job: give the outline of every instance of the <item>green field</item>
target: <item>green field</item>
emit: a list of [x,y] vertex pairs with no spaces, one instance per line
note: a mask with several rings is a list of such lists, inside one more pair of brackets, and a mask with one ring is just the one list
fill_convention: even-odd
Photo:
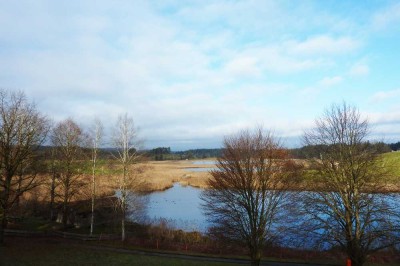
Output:
[[400,178],[400,151],[396,151],[398,152],[390,152],[382,154],[383,164],[384,162],[385,167],[388,167],[391,177],[392,181],[396,181],[398,182]]
[[[380,155],[380,159],[377,167],[381,167],[383,166],[387,171],[387,176],[383,177],[382,181],[395,185],[400,184],[400,151],[398,152],[392,152],[384,153]],[[310,182],[321,181],[313,174],[315,174],[315,170],[306,169],[303,173],[302,177],[303,181]]]

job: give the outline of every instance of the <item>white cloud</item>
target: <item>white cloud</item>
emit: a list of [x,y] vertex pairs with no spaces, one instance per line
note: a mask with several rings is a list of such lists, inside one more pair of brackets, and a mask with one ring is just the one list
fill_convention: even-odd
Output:
[[366,114],[371,125],[372,132],[371,136],[377,140],[380,141],[390,142],[399,141],[400,137],[400,110],[398,107],[393,109],[388,112],[371,112]]
[[350,68],[349,73],[352,76],[358,77],[360,76],[364,76],[368,75],[370,70],[368,65],[365,63],[356,63]]
[[[327,88],[343,82],[343,77],[337,75],[339,67],[353,65],[350,71],[352,75],[367,75],[370,67],[362,62],[354,64],[352,56],[362,56],[363,41],[354,36],[347,26],[356,24],[351,17],[343,20],[337,13],[319,9],[309,2],[299,2],[294,10],[291,5],[273,1],[250,0],[237,2],[227,1],[198,1],[182,3],[121,1],[117,5],[104,1],[98,1],[95,5],[81,1],[28,3],[4,2],[4,8],[0,9],[0,40],[2,47],[0,54],[0,85],[25,90],[30,98],[34,99],[40,108],[56,120],[71,116],[85,124],[96,115],[104,118],[108,126],[112,126],[117,115],[124,112],[130,113],[141,128],[142,135],[152,143],[184,140],[188,143],[193,141],[220,140],[222,136],[243,127],[250,127],[266,121],[266,127],[273,127],[285,136],[293,136],[301,131],[302,119],[296,120],[289,117],[303,108],[304,99],[309,97],[297,98],[296,88],[309,88],[319,103]],[[285,109],[288,114],[281,114]]]
[[394,89],[396,90],[385,91],[381,91],[377,92],[371,97],[370,101],[376,103],[377,103],[390,99],[400,99],[400,89]]
[[329,63],[326,59],[320,58],[297,58],[297,57],[288,55],[285,48],[275,44],[271,45],[260,45],[250,46],[242,50],[240,53],[231,55],[235,58],[257,58],[257,66],[259,67],[259,71],[264,72],[270,72],[283,74],[301,72],[322,67],[329,65]]
[[308,98],[312,98],[316,99],[319,96],[330,87],[334,86],[343,82],[343,78],[340,76],[334,76],[330,77],[325,77],[314,84],[314,85],[306,87],[300,90],[300,94],[303,96],[307,96]]
[[257,65],[257,59],[252,57],[238,57],[228,62],[226,66],[226,70],[230,75],[242,77],[254,76],[258,76],[260,74],[260,70]]
[[343,80],[344,79],[340,76],[335,76],[333,77],[326,77],[319,81],[319,85],[326,87],[328,87],[336,85],[342,82]]
[[398,27],[398,26],[400,22],[400,3],[396,3],[383,9],[378,11],[373,17],[372,20],[372,27],[376,30],[385,30],[392,27]]
[[288,56],[279,52],[275,52],[277,53],[272,53],[268,54],[268,53],[261,55],[261,59],[263,59],[263,66],[268,70],[273,72],[284,73],[300,72],[305,71],[319,67],[324,66],[329,63],[322,59],[299,59]]
[[302,42],[296,41],[290,41],[286,43],[286,46],[289,51],[289,53],[297,55],[330,55],[345,54],[354,51],[360,47],[360,41],[354,39],[350,37],[346,37],[334,38],[328,35],[322,35],[318,36],[312,37]]

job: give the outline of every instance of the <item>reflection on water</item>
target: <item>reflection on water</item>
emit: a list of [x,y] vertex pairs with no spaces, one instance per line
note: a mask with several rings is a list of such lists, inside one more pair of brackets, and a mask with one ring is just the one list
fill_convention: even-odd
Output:
[[190,187],[191,186],[184,187],[177,182],[172,188],[161,192],[154,192],[148,195],[149,200],[148,211],[148,216],[151,220],[155,220],[162,218],[169,220],[174,221],[176,228],[178,228],[187,231],[200,231],[205,232],[208,224],[204,215],[201,210],[201,202],[200,197],[201,189]]
[[[201,202],[200,195],[203,190],[201,189],[181,185],[177,183],[171,188],[161,192],[154,192],[147,195],[147,215],[153,222],[159,219],[163,219],[167,220],[169,225],[173,225],[174,228],[189,231],[195,231],[206,232],[210,225],[207,220],[201,209]],[[312,236],[306,241],[300,229],[301,224],[308,218],[303,215],[296,215],[296,210],[300,209],[302,198],[305,194],[314,192],[304,192],[289,192],[285,193],[287,197],[284,203],[285,207],[280,208],[277,219],[279,223],[272,227],[277,232],[277,242],[283,246],[291,247],[312,248],[316,247],[312,243],[319,239]],[[377,196],[388,203],[393,208],[399,202],[400,198],[399,194],[388,195],[382,194]],[[328,247],[327,243],[321,242],[318,248],[323,249]]]

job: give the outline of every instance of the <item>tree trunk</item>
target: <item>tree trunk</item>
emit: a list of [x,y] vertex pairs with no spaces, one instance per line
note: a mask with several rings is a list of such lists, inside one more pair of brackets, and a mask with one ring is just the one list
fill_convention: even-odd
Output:
[[360,251],[360,246],[359,241],[356,240],[358,239],[351,239],[353,240],[348,240],[347,247],[347,254],[348,256],[351,260],[352,266],[361,266],[365,263],[366,257],[365,253],[361,250]]
[[250,251],[251,263],[252,266],[258,266],[260,265],[261,257],[261,253],[258,249],[254,248],[253,247]]
[[125,236],[126,238],[125,233],[125,217],[122,217],[121,224],[121,235],[122,233],[121,238],[122,242],[126,241],[125,240]]
[[8,201],[9,202],[10,191],[9,187],[10,188],[11,179],[6,179],[6,186],[4,190],[4,194],[2,196],[3,203],[1,207],[3,212],[2,215],[3,215],[2,218],[0,232],[0,244],[4,244],[4,231],[7,227],[7,219],[9,207]]
[[1,226],[0,231],[0,245],[3,245],[4,243],[4,230],[3,226]]
[[125,232],[125,228],[126,210],[126,195],[124,190],[122,193],[121,211],[122,211],[121,228],[121,240],[124,241],[125,241],[126,236]]
[[260,260],[262,259],[258,258],[252,258],[251,261],[251,265],[254,266],[259,266],[260,264]]
[[67,229],[68,213],[68,202],[67,200],[68,194],[66,191],[66,194],[64,198],[63,207],[63,211],[62,220],[64,230],[66,227]]
[[356,259],[351,259],[351,266],[361,266],[365,263],[361,261],[362,260]]
[[93,233],[94,227],[94,196],[92,196],[91,211],[91,218],[90,231],[90,235],[94,234]]
[[[350,265],[355,266],[360,266],[364,265],[365,259],[365,257],[360,254],[356,254],[352,253],[354,254],[351,257],[350,255],[351,262],[352,264]],[[358,253],[359,252],[357,252],[354,253]]]
[[3,210],[3,215],[1,223],[0,232],[0,245],[4,244],[4,242],[5,232],[4,232],[7,227],[7,210],[5,207]]
[[50,201],[50,221],[53,221],[54,219],[54,211],[55,193],[55,183],[56,175],[57,174],[53,173],[51,182]]
[[90,235],[94,234],[93,233],[94,225],[94,214],[95,196],[95,166],[93,166],[92,186],[92,193],[91,210],[91,218],[90,231]]
[[122,212],[121,226],[122,240],[124,243],[126,235],[125,234],[125,228],[126,210],[126,203],[127,197],[126,182],[127,170],[126,159],[124,159],[123,179],[122,184],[121,204]]

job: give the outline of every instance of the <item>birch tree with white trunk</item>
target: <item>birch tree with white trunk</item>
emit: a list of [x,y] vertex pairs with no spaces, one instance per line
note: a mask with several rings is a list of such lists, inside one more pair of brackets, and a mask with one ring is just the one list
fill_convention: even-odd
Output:
[[113,147],[115,148],[114,157],[121,166],[122,172],[117,181],[120,194],[118,198],[118,206],[121,212],[121,240],[125,242],[126,236],[126,221],[128,209],[128,204],[130,192],[136,189],[139,183],[136,173],[132,170],[132,166],[137,163],[140,156],[138,152],[141,143],[138,137],[138,131],[134,124],[133,119],[125,113],[125,114],[119,116],[113,135]]
[[103,136],[103,132],[104,130],[103,125],[100,119],[95,119],[90,133],[91,149],[92,174],[91,195],[91,216],[90,231],[90,235],[94,234],[93,233],[94,227],[94,216],[96,192],[96,175],[97,163],[99,147],[101,145],[101,141]]

